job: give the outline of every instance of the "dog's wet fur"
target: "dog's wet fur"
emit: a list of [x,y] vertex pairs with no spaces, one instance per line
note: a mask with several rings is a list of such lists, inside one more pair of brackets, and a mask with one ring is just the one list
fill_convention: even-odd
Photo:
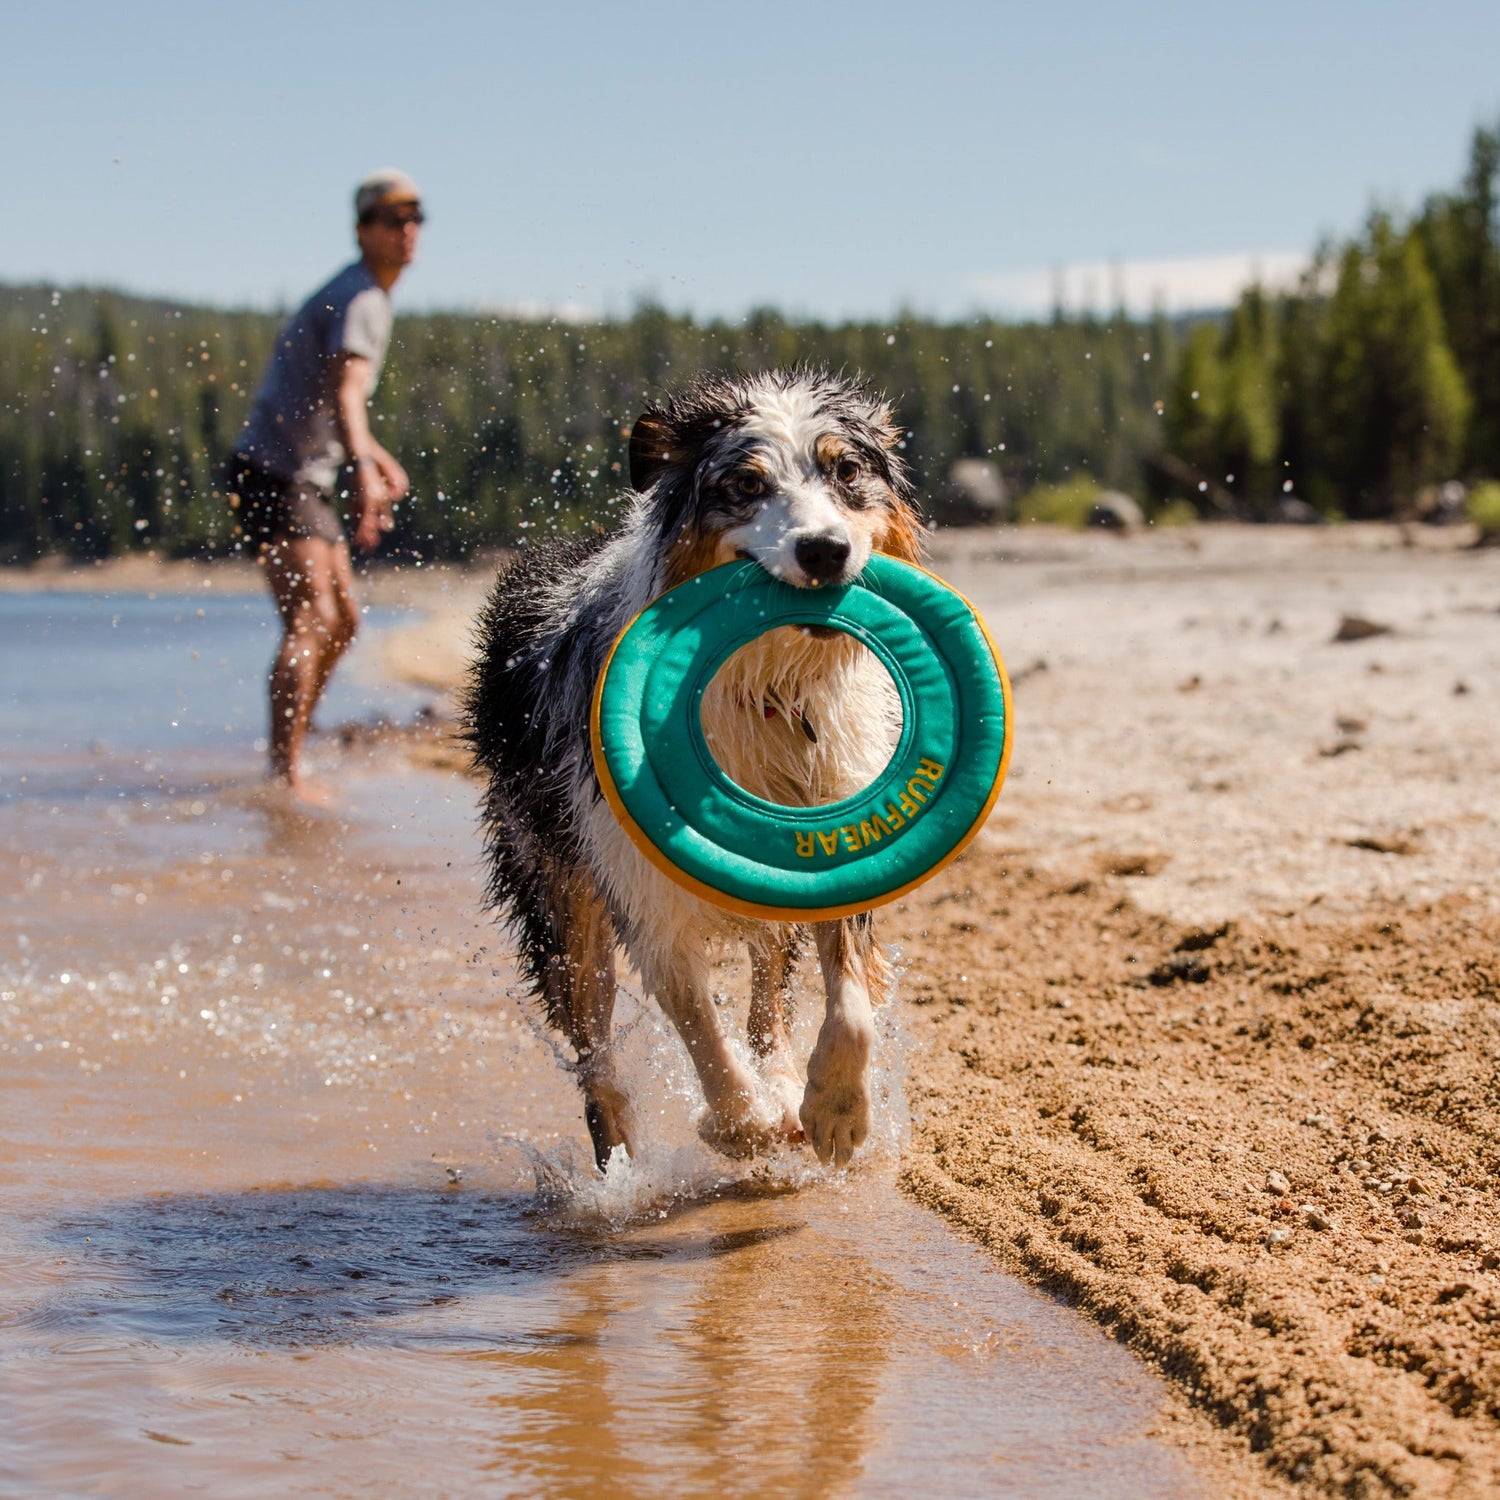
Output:
[[[807,926],[736,916],[669,881],[631,842],[602,796],[590,751],[589,714],[596,679],[619,631],[663,592],[718,564],[747,557],[785,583],[808,588],[852,582],[875,551],[919,562],[922,534],[891,408],[861,385],[819,370],[795,369],[742,377],[704,376],[637,418],[630,441],[631,502],[623,528],[608,538],[527,546],[501,570],[480,620],[465,710],[467,738],[486,780],[482,811],[489,864],[488,899],[514,936],[524,977],[574,1051],[597,1163],[637,1141],[639,1125],[618,1078],[611,1028],[618,944],[687,1045],[707,1102],[699,1133],[726,1155],[746,1156],[805,1138],[823,1162],[847,1163],[869,1131],[872,1001],[884,997],[890,974],[867,913]],[[705,737],[725,771],[742,787],[783,805],[818,805],[852,795],[880,774],[899,734],[899,706],[889,679],[871,654],[843,632],[779,626],[733,654],[710,686],[701,711]],[[748,945],[752,976],[747,1035],[762,1087],[727,1045],[708,983],[713,955],[734,940]],[[803,1081],[789,1044],[788,1007],[793,964],[810,935],[820,960],[827,1008]]]

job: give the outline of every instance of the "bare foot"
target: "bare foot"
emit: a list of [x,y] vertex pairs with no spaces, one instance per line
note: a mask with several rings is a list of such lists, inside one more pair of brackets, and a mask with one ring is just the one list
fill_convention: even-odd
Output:
[[268,778],[268,784],[273,790],[291,801],[309,808],[326,808],[334,806],[337,800],[333,789],[319,782],[310,781],[299,774],[290,775],[273,771]]

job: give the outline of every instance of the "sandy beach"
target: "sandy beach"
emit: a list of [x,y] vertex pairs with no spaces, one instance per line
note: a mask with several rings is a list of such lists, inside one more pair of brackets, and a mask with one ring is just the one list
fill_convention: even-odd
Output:
[[[1174,1404],[1160,1428],[1222,1495],[1483,1496],[1500,1492],[1500,1073],[1500,740],[1500,550],[1470,548],[1462,531],[1370,528],[1203,528],[1123,537],[1038,530],[938,533],[931,561],[984,614],[1016,681],[1016,746],[1010,779],[986,828],[963,858],[882,916],[901,968],[896,1002],[916,1043],[906,1083],[914,1122],[900,1177],[907,1192],[980,1242],[1005,1266],[1082,1310],[1170,1382]],[[423,618],[383,641],[383,670],[442,694],[460,679],[484,573],[411,569],[373,584],[372,597],[420,606]],[[412,746],[426,764],[460,765],[460,753],[428,726]]]

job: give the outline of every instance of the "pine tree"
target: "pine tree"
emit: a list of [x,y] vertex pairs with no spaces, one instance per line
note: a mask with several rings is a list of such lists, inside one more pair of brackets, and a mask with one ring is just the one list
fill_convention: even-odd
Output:
[[1478,129],[1472,141],[1468,171],[1460,192],[1430,198],[1417,225],[1434,276],[1454,355],[1474,401],[1464,455],[1471,474],[1500,476],[1500,129]]
[[1363,243],[1351,244],[1344,253],[1323,333],[1321,367],[1323,393],[1317,421],[1316,459],[1351,516],[1386,516],[1410,502],[1421,485],[1452,477],[1461,457],[1470,400],[1446,339],[1436,288],[1416,231],[1399,232],[1387,215],[1373,214]]

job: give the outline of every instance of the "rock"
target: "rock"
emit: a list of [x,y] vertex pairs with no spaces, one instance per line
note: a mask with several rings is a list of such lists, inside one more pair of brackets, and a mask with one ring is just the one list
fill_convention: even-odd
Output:
[[988,460],[977,458],[961,458],[952,463],[945,478],[935,489],[929,501],[930,515],[936,524],[957,526],[996,524],[1007,519],[1010,513],[1009,499],[1004,481],[995,465]]
[[1315,1230],[1325,1232],[1334,1229],[1334,1223],[1317,1204],[1303,1204],[1299,1206],[1299,1211],[1307,1225]]
[[1294,495],[1287,494],[1278,498],[1274,510],[1274,519],[1284,524],[1307,525],[1321,525],[1326,523],[1326,518],[1308,502]]
[[1138,853],[1107,854],[1100,857],[1098,868],[1103,875],[1122,877],[1149,877],[1158,874],[1169,863],[1169,856],[1158,850],[1145,850]]
[[1182,953],[1202,951],[1212,947],[1230,932],[1231,924],[1227,920],[1212,928],[1194,928],[1184,933],[1175,946],[1174,952]]
[[1209,979],[1211,971],[1203,960],[1191,954],[1175,954],[1151,970],[1147,976],[1151,984],[1158,987],[1164,987],[1178,982],[1203,983]]
[[1357,641],[1392,633],[1391,626],[1354,615],[1343,615],[1336,631],[1331,639],[1335,643]]
[[1087,524],[1091,527],[1096,527],[1124,532],[1138,530],[1146,524],[1144,514],[1138,503],[1130,496],[1118,491],[1103,491],[1095,500],[1088,511]]
[[1287,1178],[1278,1170],[1272,1169],[1267,1172],[1266,1183],[1266,1190],[1284,1196],[1290,1192],[1290,1184]]
[[1462,523],[1467,517],[1468,489],[1461,481],[1451,480],[1441,484],[1429,486],[1419,492],[1411,511],[1412,518],[1426,525],[1443,526]]

